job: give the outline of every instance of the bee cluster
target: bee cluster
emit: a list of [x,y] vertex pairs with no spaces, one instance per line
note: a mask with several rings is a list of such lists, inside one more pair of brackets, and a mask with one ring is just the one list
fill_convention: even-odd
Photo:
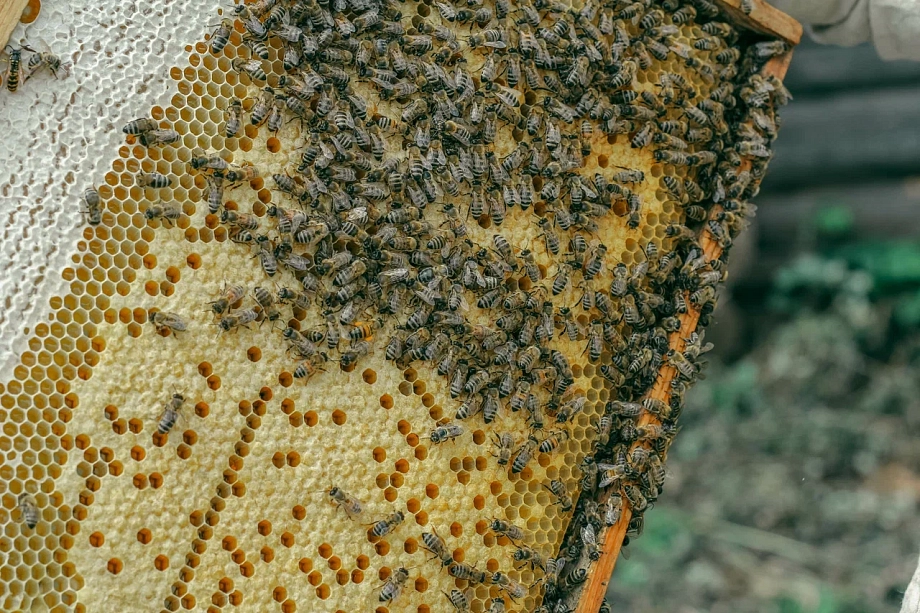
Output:
[[[604,532],[630,508],[629,537],[641,534],[643,513],[661,493],[667,448],[676,431],[685,391],[698,375],[706,350],[702,335],[681,328],[681,316],[696,310],[704,327],[711,316],[732,238],[746,225],[779,122],[773,111],[789,97],[779,79],[760,75],[764,62],[788,50],[782,41],[757,41],[726,23],[708,0],[620,1],[586,3],[487,1],[412,3],[393,0],[262,0],[236,6],[210,38],[210,52],[219,57],[238,28],[252,54],[232,59],[232,69],[261,90],[252,100],[231,99],[225,111],[224,138],[238,138],[246,126],[263,126],[276,135],[289,121],[300,128],[295,165],[271,174],[250,163],[230,164],[222,152],[192,151],[188,172],[205,180],[208,213],[232,241],[251,248],[266,278],[263,285],[251,289],[229,284],[210,306],[222,334],[266,319],[291,352],[293,377],[306,382],[334,362],[348,372],[377,347],[400,368],[421,364],[444,377],[457,410],[428,433],[430,445],[445,445],[481,427],[494,439],[496,463],[514,477],[523,473],[539,454],[553,454],[571,435],[571,427],[592,401],[575,384],[574,357],[559,342],[578,343],[615,398],[607,402],[596,424],[596,451],[581,463],[577,488],[553,478],[544,484],[561,511],[574,517],[557,558],[530,547],[529,535],[509,521],[494,519],[488,528],[515,545],[514,559],[540,575],[544,612],[564,613],[601,554]],[[488,572],[453,558],[437,533],[424,532],[424,546],[459,582],[497,586],[488,610],[501,611],[531,590],[502,570]],[[649,184],[657,198],[673,202],[681,218],[654,241],[642,232]],[[224,193],[271,179],[278,194],[262,213],[229,206]],[[137,119],[123,128],[147,148],[178,143],[181,135],[150,119]],[[599,238],[614,225],[642,240],[640,255],[630,264],[616,261],[612,247]],[[172,227],[184,216],[180,204],[154,203],[145,210],[146,218]],[[609,168],[606,153],[610,144],[627,149],[651,169]],[[393,603],[411,574],[400,567],[384,582],[379,601]],[[164,335],[188,329],[180,315],[155,311],[148,318]],[[327,495],[352,518],[362,515],[362,502],[334,486]],[[499,429],[501,414],[525,414],[530,431],[521,437]],[[666,401],[648,396],[665,365],[676,370]],[[141,171],[135,185],[155,190],[172,186],[171,176]],[[385,537],[405,520],[398,510],[372,525],[372,536]],[[100,195],[92,187],[83,194],[91,225],[101,222]],[[456,610],[471,610],[472,597],[456,589],[445,596]],[[160,424],[161,434],[174,425],[182,402],[174,400]],[[710,258],[699,240],[704,232],[720,245],[723,256]],[[540,240],[523,248],[515,233],[525,224]],[[675,334],[688,342],[681,351],[672,348]],[[323,323],[300,327],[306,316]]]

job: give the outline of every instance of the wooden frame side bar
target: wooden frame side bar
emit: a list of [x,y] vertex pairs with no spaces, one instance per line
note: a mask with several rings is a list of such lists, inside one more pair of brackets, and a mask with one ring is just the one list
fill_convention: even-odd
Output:
[[0,0],[0,47],[4,47],[9,42],[9,38],[13,30],[19,22],[22,15],[28,3],[28,0]]
[[[619,522],[598,536],[601,543],[601,557],[590,567],[587,579],[578,601],[575,613],[597,613],[604,599],[611,576],[620,553],[631,517],[631,510],[625,503]],[[696,330],[700,314],[698,310],[692,309],[680,317],[681,326],[680,330],[671,334],[669,346],[680,353],[684,350],[686,343],[683,339]],[[667,404],[670,398],[670,385],[676,373],[673,367],[666,365],[661,368],[652,390],[646,397],[661,400]],[[763,68],[763,73],[783,79],[791,61],[792,50],[785,54],[771,59]],[[699,239],[707,260],[719,259],[723,250],[706,229]],[[650,414],[644,412],[638,425],[645,425],[654,420]],[[599,502],[605,502],[608,496],[602,495]],[[740,0],[725,0],[737,4]],[[716,0],[721,4],[726,4],[721,0]],[[799,25],[799,37],[802,29]]]

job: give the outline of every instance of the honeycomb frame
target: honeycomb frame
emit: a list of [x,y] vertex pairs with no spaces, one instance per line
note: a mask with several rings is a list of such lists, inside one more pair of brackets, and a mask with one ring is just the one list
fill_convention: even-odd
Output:
[[[36,327],[35,336],[29,341],[30,351],[22,356],[22,363],[14,370],[16,381],[4,386],[0,403],[9,412],[3,421],[23,424],[37,420],[37,425],[51,424],[41,428],[26,425],[17,433],[28,437],[27,431],[47,431],[50,435],[48,449],[25,449],[33,446],[9,439],[7,453],[13,448],[22,453],[25,464],[32,466],[31,472],[17,471],[15,478],[6,463],[3,466],[4,488],[8,480],[20,483],[9,488],[2,498],[5,511],[14,515],[16,503],[13,501],[22,490],[24,478],[33,483],[43,478],[48,483],[42,466],[49,467],[48,476],[56,481],[62,475],[60,469],[52,470],[54,463],[64,464],[68,455],[77,461],[76,474],[84,479],[83,487],[74,485],[60,493],[53,485],[36,493],[43,516],[33,535],[61,537],[56,540],[66,552],[74,546],[74,536],[93,530],[87,535],[89,546],[80,566],[101,569],[113,578],[132,571],[124,556],[92,554],[95,551],[102,553],[116,545],[124,547],[125,543],[114,543],[103,528],[109,515],[131,517],[129,504],[111,507],[111,502],[95,506],[104,510],[91,512],[104,477],[123,476],[127,459],[153,466],[156,460],[166,462],[165,449],[171,451],[173,438],[152,436],[148,448],[138,443],[121,455],[114,448],[117,444],[94,444],[94,439],[113,440],[109,433],[98,437],[86,434],[96,428],[101,414],[116,436],[135,435],[135,441],[144,441],[138,436],[142,431],[150,434],[158,417],[139,412],[137,407],[157,407],[165,402],[163,390],[171,386],[185,393],[183,382],[196,381],[203,387],[197,395],[189,395],[190,407],[200,421],[212,415],[212,405],[218,408],[217,391],[235,386],[243,387],[228,373],[237,374],[238,367],[227,363],[228,356],[220,356],[225,361],[222,367],[218,358],[207,359],[207,352],[220,348],[216,341],[209,340],[195,348],[202,357],[184,365],[171,365],[172,339],[155,339],[147,320],[149,309],[169,307],[170,310],[191,313],[191,307],[200,308],[219,294],[219,287],[228,278],[212,279],[188,290],[179,285],[183,278],[195,279],[198,270],[208,270],[209,261],[237,269],[239,274],[246,274],[244,262],[237,256],[235,259],[218,248],[227,244],[226,229],[214,220],[204,219],[201,225],[191,224],[202,217],[199,203],[203,186],[198,178],[180,182],[176,191],[180,201],[188,197],[176,228],[161,227],[158,222],[147,222],[141,207],[131,202],[144,199],[142,190],[130,184],[135,171],[170,170],[175,176],[191,177],[184,164],[195,146],[214,145],[217,140],[183,136],[183,149],[170,157],[169,148],[145,150],[129,137],[128,144],[121,148],[112,173],[106,176],[106,186],[99,187],[106,204],[103,225],[84,230],[85,243],[79,247],[83,255],[74,259],[75,266],[65,271],[64,276],[71,283],[71,294],[51,301],[51,307],[57,310],[51,324]],[[287,528],[279,533],[278,523],[265,517],[256,523],[244,540],[241,535],[227,535],[220,541],[224,553],[215,552],[216,542],[209,549],[208,541],[214,539],[215,528],[221,524],[220,514],[227,508],[225,500],[242,499],[263,487],[267,495],[277,494],[273,483],[255,483],[239,477],[258,457],[264,467],[270,464],[279,472],[297,468],[305,460],[297,449],[276,449],[269,456],[265,449],[255,455],[258,429],[265,428],[271,432],[274,420],[285,428],[320,428],[320,415],[325,419],[328,413],[332,433],[356,428],[349,437],[359,439],[367,434],[365,426],[349,418],[348,412],[319,402],[320,410],[297,411],[298,402],[291,391],[290,361],[268,350],[253,339],[269,337],[272,332],[267,323],[257,330],[237,330],[235,338],[250,338],[238,343],[243,350],[235,359],[245,367],[246,363],[273,363],[275,366],[268,369],[278,372],[277,382],[247,382],[249,393],[230,392],[240,402],[222,407],[224,417],[231,416],[239,422],[239,435],[208,440],[214,434],[187,427],[181,433],[182,442],[176,445],[175,454],[179,460],[172,459],[175,471],[176,462],[187,461],[202,454],[194,454],[197,449],[226,447],[234,452],[227,457],[229,469],[217,472],[213,462],[207,470],[215,479],[217,494],[207,502],[201,495],[186,511],[175,516],[188,518],[189,532],[196,536],[186,541],[188,547],[184,556],[160,554],[152,559],[152,566],[165,578],[168,569],[184,560],[178,571],[178,580],[167,586],[165,581],[159,581],[155,592],[171,594],[162,601],[165,609],[194,608],[207,601],[188,586],[205,570],[207,553],[229,557],[243,579],[257,573],[257,564],[284,563],[284,550],[291,550],[297,544],[299,532],[295,525],[303,526],[308,510],[328,514],[325,521],[343,522],[342,514],[330,505],[307,504],[301,491],[301,504],[288,504],[294,524],[287,519]],[[387,422],[400,416],[405,418],[396,421],[393,448],[405,444],[414,449],[413,458],[398,458],[390,475],[379,472],[375,481],[385,501],[392,503],[388,494],[405,486],[405,475],[413,473],[412,464],[425,461],[430,454],[444,452],[443,446],[426,448],[419,441],[428,429],[411,427],[408,416],[418,416],[399,406],[399,402],[416,403],[415,412],[425,408],[434,425],[444,416],[444,403],[437,400],[448,396],[445,382],[427,367],[402,369],[401,372],[376,372],[383,369],[358,368],[351,373],[333,373],[345,378],[350,388],[385,386],[388,383],[387,390],[398,390],[404,401],[396,393],[379,396],[379,405],[385,411]],[[125,353],[132,338],[150,338],[154,349],[153,362],[165,366],[157,379],[156,390],[119,395],[110,391],[106,395],[110,399],[104,406],[96,406],[94,414],[80,413],[81,396],[96,397],[92,391],[83,391],[93,383],[94,370],[104,361],[107,354]],[[219,108],[207,102],[206,89],[199,86],[203,79],[201,68],[208,68],[207,45],[199,42],[187,69],[174,69],[173,78],[179,82],[179,95],[187,99],[180,105],[152,110],[154,120],[165,121],[183,131],[182,122],[187,122],[187,130],[200,135],[220,125],[224,115],[213,112]],[[354,566],[345,579],[341,551],[337,551],[321,538],[315,555],[296,560],[289,554],[286,564],[295,566],[315,588],[316,597],[325,601],[337,585],[367,585],[370,581],[364,573],[370,566],[370,555],[354,555]],[[218,588],[210,594],[211,607],[222,608],[245,600],[246,606],[268,607],[273,600],[282,610],[295,610],[294,588],[276,585],[269,594],[262,593],[254,605],[227,575],[214,582]],[[573,467],[591,450],[590,418],[599,416],[596,407],[578,416],[576,428],[582,429],[581,442],[568,446],[568,453],[537,459],[545,477],[552,478],[553,474],[575,482]],[[491,491],[500,476],[490,464],[489,443],[483,432],[474,444],[481,448],[475,459],[472,455],[447,459],[449,470],[457,475],[458,484],[469,485],[470,475],[478,472],[485,478],[494,477],[489,484],[489,494],[481,494],[484,499],[489,495],[498,498],[503,493]],[[51,609],[56,604],[87,607],[78,598],[84,580],[77,565],[65,556],[48,563],[54,572],[49,574],[51,579],[58,579],[63,573],[70,581],[55,584],[64,586],[59,603],[40,598]],[[467,492],[451,484],[449,488],[438,478],[431,477],[422,489],[427,500],[438,501],[437,512],[451,512],[449,498],[462,499]],[[544,518],[554,516],[554,507],[540,485],[524,470],[519,479],[511,479],[515,492],[507,496],[510,503],[516,493],[520,499],[530,495],[544,500]],[[424,511],[419,495],[405,502],[419,529],[430,522],[432,525],[449,525],[447,540],[462,537],[464,529],[454,530],[452,523],[435,519],[434,503]],[[183,232],[179,240],[190,244],[202,243],[183,258],[174,255],[163,264],[150,247],[166,237]],[[142,383],[137,380],[137,364],[118,364],[105,361],[105,378],[109,389],[118,381],[124,389]],[[171,472],[163,468],[135,473],[130,486],[138,492],[158,490],[168,483]],[[168,525],[174,522],[160,522],[157,531],[137,522],[136,541],[144,551],[146,545],[174,538]],[[444,606],[441,602],[427,604],[424,597],[414,595],[437,591],[420,575],[414,578],[413,590],[403,596],[420,611]],[[246,147],[258,149],[263,145],[270,155],[283,154],[262,131],[248,134],[239,143],[239,151],[246,152]],[[486,550],[508,544],[482,527],[483,515],[474,524]],[[599,390],[586,374],[583,382],[580,374],[574,383],[587,389],[587,393],[594,389],[598,400],[605,401],[610,397],[602,382]],[[35,578],[28,580],[21,592],[7,595],[37,597],[42,582]],[[364,462],[369,464],[371,459],[379,465],[387,459],[383,444],[363,450],[371,454]],[[307,489],[321,500],[323,491],[329,485],[323,478],[310,479]],[[139,290],[141,285],[146,296],[134,302],[134,308],[111,306]],[[623,245],[626,252],[638,252],[638,240],[604,239],[611,246]],[[507,567],[511,551],[507,548],[495,557],[504,557],[504,565],[489,557],[486,566],[490,571]],[[409,556],[419,553],[419,539],[410,536],[403,544],[403,551]],[[194,304],[187,308],[167,299],[180,289]],[[500,593],[494,585],[477,594],[480,609],[488,598]],[[259,201],[265,206],[264,182],[256,181],[252,185]],[[581,345],[567,346],[563,340],[560,349],[569,356],[579,356]],[[382,582],[397,564],[377,566],[377,575]],[[546,535],[556,533],[557,540],[564,530],[561,517],[558,526],[552,525],[552,532],[543,532],[546,544],[551,540]],[[107,337],[99,329],[121,324],[119,336]],[[375,520],[392,509],[385,502],[374,506]],[[534,232],[520,234],[534,248],[542,244]],[[573,287],[562,293],[562,299],[577,303],[578,297]],[[199,110],[183,114],[189,100],[198,98]],[[32,540],[13,539],[12,546],[27,544],[24,548],[34,552]],[[521,603],[527,611],[537,607],[537,600],[530,596]],[[180,475],[179,484],[172,485],[173,492],[190,491]],[[473,226],[471,230],[483,244],[489,234]],[[528,584],[535,574],[508,572]],[[259,282],[258,269],[249,262],[250,281]],[[46,377],[56,382],[42,387],[30,377]],[[370,476],[358,460],[350,470]],[[628,154],[616,160],[640,167]],[[334,575],[325,576],[316,564],[327,566]],[[282,547],[265,543],[276,534]],[[578,366],[582,374],[595,370],[587,364]],[[508,227],[515,225],[515,211],[509,212]],[[650,215],[671,215],[671,212],[652,209]],[[379,542],[371,543],[376,554],[381,555]],[[314,384],[330,377],[329,374],[320,374]],[[129,248],[122,247],[124,238],[133,243]],[[4,428],[4,435],[13,437],[17,434]],[[231,45],[239,46],[238,31]],[[58,508],[56,519],[48,506]],[[519,485],[527,481],[524,491],[517,491]],[[511,521],[523,517],[511,512]],[[403,560],[421,561],[416,557],[404,557]],[[620,255],[618,261],[635,261]],[[657,201],[653,192],[647,202]],[[81,386],[81,393],[75,393],[74,386]],[[143,518],[133,516],[132,521],[141,522]],[[38,393],[34,402],[28,394]],[[400,467],[411,464],[406,473]],[[85,522],[91,525],[85,529],[79,525]],[[254,88],[246,88],[246,93],[251,95]],[[203,147],[206,151],[223,147]],[[358,540],[363,547],[370,541]],[[234,201],[234,192],[230,191],[230,201]],[[524,436],[524,427],[516,432]],[[49,516],[54,528],[48,528]],[[228,386],[223,380],[234,379]],[[281,436],[271,439],[276,441],[285,439]],[[200,324],[202,317],[192,318]],[[181,333],[176,342],[183,343]],[[65,500],[77,501],[71,506]],[[476,546],[467,549],[477,553]],[[595,160],[604,154],[595,153]],[[149,205],[154,199],[146,198]]]

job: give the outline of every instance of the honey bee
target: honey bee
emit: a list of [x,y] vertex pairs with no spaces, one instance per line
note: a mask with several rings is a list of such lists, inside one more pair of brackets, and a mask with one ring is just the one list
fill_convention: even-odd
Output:
[[600,559],[601,555],[600,547],[603,546],[598,544],[596,531],[594,525],[589,522],[584,526],[582,527],[580,532],[581,540],[588,554],[589,559],[593,561]]
[[752,45],[752,48],[754,57],[760,60],[765,60],[784,53],[788,50],[788,47],[784,41],[780,40],[771,40],[756,43]]
[[556,419],[557,423],[565,423],[572,420],[573,417],[584,410],[587,400],[586,396],[577,396],[563,405],[556,413]]
[[438,536],[436,532],[429,533],[424,531],[421,536],[425,548],[432,553],[435,557],[441,561],[442,566],[450,566],[454,562],[451,554],[448,550],[444,541]]
[[253,296],[262,309],[263,313],[268,320],[273,322],[280,318],[281,314],[275,305],[275,298],[269,290],[261,287],[255,287],[253,291]]
[[148,321],[154,325],[157,332],[161,334],[167,330],[171,331],[173,334],[187,330],[187,323],[178,315],[174,313],[157,311],[148,313]]
[[643,127],[639,129],[630,141],[632,148],[642,148],[649,145],[651,141],[653,133],[653,125],[651,122],[647,122]]
[[464,431],[463,427],[459,424],[449,423],[435,428],[430,433],[429,438],[433,444],[439,444],[456,438],[462,435]]
[[131,121],[124,126],[123,126],[122,130],[125,134],[138,135],[155,130],[159,129],[159,125],[155,120],[148,118],[140,118]]
[[379,596],[379,602],[389,602],[395,600],[399,595],[404,586],[408,580],[409,576],[408,570],[404,567],[400,567],[388,578],[383,587]]
[[567,574],[562,581],[561,587],[566,590],[572,590],[587,580],[587,568],[581,567],[575,569]]
[[260,225],[259,218],[251,214],[239,213],[235,211],[225,209],[222,213],[220,219],[222,223],[226,224],[250,231],[257,231]]
[[242,124],[242,116],[243,112],[242,103],[238,98],[232,98],[227,109],[227,117],[225,123],[224,133],[227,138],[233,138],[239,135]]
[[318,373],[325,371],[318,364],[321,360],[325,360],[325,354],[321,354],[318,356],[313,356],[304,360],[295,370],[293,374],[295,378],[307,380],[307,381]]
[[448,568],[448,573],[453,577],[473,583],[483,583],[489,578],[486,572],[477,570],[475,567],[464,563],[453,563]]
[[523,541],[525,537],[524,531],[519,527],[505,520],[493,519],[490,525],[491,530],[500,536],[504,536],[513,541]]
[[527,588],[521,584],[511,579],[505,574],[501,572],[495,572],[492,577],[492,583],[496,585],[507,593],[512,599],[516,600],[524,598],[527,594]]
[[529,547],[523,546],[519,546],[513,556],[514,560],[524,562],[526,563],[519,568],[524,568],[525,564],[530,562],[531,570],[535,570],[537,568],[545,569],[545,559],[539,552]]
[[267,77],[260,60],[254,59],[246,60],[242,58],[234,58],[232,62],[233,69],[240,73],[244,73],[254,80],[259,81],[265,81]]
[[83,201],[86,206],[87,222],[92,225],[98,225],[102,220],[102,212],[100,198],[98,191],[93,187],[89,187],[83,193]]
[[673,23],[681,25],[688,23],[696,18],[697,12],[694,6],[686,5],[675,11],[671,16]]
[[599,273],[603,265],[603,262],[607,252],[607,247],[603,244],[598,244],[593,249],[588,258],[586,258],[583,268],[583,275],[586,280],[591,280]]
[[207,178],[208,186],[207,198],[209,210],[209,213],[216,214],[222,205],[224,190],[222,176],[214,175]]
[[221,315],[227,311],[233,304],[243,299],[247,290],[241,285],[225,285],[221,297],[216,301],[210,303],[212,311],[217,315]]
[[405,517],[401,511],[398,511],[385,518],[373,524],[370,533],[377,538],[381,538],[389,534],[404,521]]
[[149,187],[157,189],[166,188],[172,185],[172,180],[168,177],[156,172],[152,172],[148,173],[139,173],[135,175],[135,184],[139,187]]
[[493,433],[495,440],[495,446],[497,447],[498,453],[493,455],[498,458],[497,463],[501,466],[506,466],[510,461],[514,444],[514,437],[509,433],[504,433],[500,435]]
[[542,237],[544,238],[547,250],[554,255],[558,255],[560,251],[560,240],[558,235],[550,228],[551,221],[547,218],[544,217],[539,220],[538,224],[543,231]]
[[263,60],[267,60],[270,58],[270,54],[268,46],[264,41],[261,41],[250,36],[245,36],[244,39],[245,44],[251,49],[251,55],[256,56]]
[[69,75],[71,65],[68,63],[63,63],[60,57],[56,55],[47,48],[43,51],[37,51],[28,47],[24,46],[25,49],[33,52],[33,54],[29,59],[23,82],[24,83],[40,70],[46,66],[56,78],[60,78],[60,73],[65,76]]
[[151,147],[161,145],[174,144],[180,140],[180,135],[175,130],[167,129],[158,129],[140,134],[139,141],[145,147]]
[[612,493],[605,504],[604,513],[604,523],[609,527],[615,525],[621,517],[623,504],[622,497],[618,494]]
[[174,203],[172,204],[157,204],[148,206],[144,213],[146,220],[160,220],[170,228],[178,221],[182,214],[181,206]]
[[272,87],[267,86],[263,88],[263,92],[261,96],[253,106],[250,113],[250,118],[251,124],[256,126],[262,124],[268,116],[270,110],[273,106],[275,93]]
[[261,235],[256,239],[260,249],[258,256],[264,272],[269,276],[274,276],[277,272],[277,268],[278,264],[271,245],[267,236]]
[[634,513],[641,513],[648,508],[648,501],[637,486],[631,485],[626,485],[623,489],[623,493],[629,503],[631,508]]
[[[454,588],[450,593],[445,595],[448,599],[456,611],[466,612],[470,611],[470,600],[467,593]],[[469,588],[467,588],[467,592],[470,592]]]
[[23,492],[18,496],[17,501],[18,506],[21,515],[21,519],[30,529],[34,529],[38,522],[40,517],[37,503],[34,497],[27,492]]
[[204,151],[196,148],[192,153],[192,157],[189,163],[196,170],[208,170],[223,171],[227,170],[229,166],[227,162],[218,154],[205,155]]
[[161,435],[169,433],[180,417],[180,411],[185,400],[184,396],[176,392],[165,406],[159,420],[157,431]]
[[220,320],[218,324],[222,332],[227,332],[241,326],[246,327],[250,323],[256,320],[258,316],[258,312],[253,309],[241,309],[224,315]]
[[570,434],[568,430],[557,430],[542,441],[539,446],[539,451],[542,453],[550,453],[556,450],[559,446],[561,444],[570,438]]
[[210,52],[215,55],[218,55],[226,46],[229,41],[233,27],[233,20],[229,19],[223,19],[212,35],[210,47]]

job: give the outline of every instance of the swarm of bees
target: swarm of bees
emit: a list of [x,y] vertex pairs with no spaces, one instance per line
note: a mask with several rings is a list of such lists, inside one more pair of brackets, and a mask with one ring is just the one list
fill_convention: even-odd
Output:
[[[552,2],[434,2],[430,16],[407,18],[399,0],[351,0],[327,4],[301,0],[263,0],[235,7],[251,56],[234,58],[231,67],[260,90],[247,112],[241,99],[228,102],[223,135],[235,139],[247,123],[276,132],[290,119],[300,124],[304,141],[295,164],[268,177],[277,192],[265,217],[224,206],[225,187],[244,187],[264,174],[256,166],[230,164],[219,152],[193,151],[187,172],[204,175],[208,210],[227,228],[228,238],[251,249],[267,280],[281,279],[279,289],[252,288],[253,306],[241,306],[251,289],[229,284],[210,305],[221,334],[258,322],[290,321],[294,309],[324,313],[324,324],[307,330],[282,325],[276,332],[292,357],[293,376],[306,383],[332,361],[349,370],[378,345],[400,369],[423,362],[445,377],[457,406],[455,417],[438,423],[427,437],[432,445],[449,445],[472,430],[461,422],[481,420],[494,440],[496,464],[512,474],[522,473],[539,453],[556,453],[588,402],[568,358],[553,341],[559,337],[583,344],[588,359],[616,393],[595,425],[598,448],[582,462],[577,491],[556,479],[543,484],[562,512],[575,514],[558,558],[547,558],[527,546],[531,536],[511,522],[493,518],[488,526],[517,548],[514,559],[542,574],[543,612],[564,612],[604,547],[602,533],[631,508],[628,536],[642,534],[643,512],[657,500],[664,483],[664,463],[688,386],[699,376],[707,350],[702,333],[681,330],[679,316],[694,308],[704,327],[711,317],[732,239],[746,226],[779,122],[774,110],[790,98],[781,81],[759,74],[765,61],[786,51],[785,43],[769,40],[740,47],[738,33],[708,0],[589,1],[578,9]],[[655,179],[629,167],[591,176],[583,170],[599,133],[651,151],[665,173],[659,182],[685,221],[666,226],[667,251],[648,241],[634,265],[616,262],[597,236],[601,223],[638,229],[645,208],[636,187]],[[421,534],[426,551],[455,578],[499,587],[489,610],[502,611],[529,591],[502,571],[489,573],[455,559],[435,531]],[[500,232],[508,213],[530,210],[549,266]],[[123,127],[146,147],[176,144],[180,136],[152,119],[140,118]],[[705,86],[664,71],[651,88],[636,88],[638,75],[662,61],[684,63]],[[531,433],[517,437],[493,428],[501,414],[526,414]],[[646,397],[664,365],[676,370],[667,403]],[[362,502],[334,486],[327,496],[353,520],[363,514]],[[411,573],[399,567],[380,591],[380,602],[396,601]],[[170,226],[182,215],[180,207],[163,203],[147,207],[146,216]],[[227,18],[211,34],[210,53],[220,55],[230,39],[235,20]],[[183,332],[188,326],[178,315],[156,312],[149,316],[158,331]],[[370,527],[377,538],[403,528],[403,512],[395,512]],[[91,224],[101,222],[100,194],[89,188],[83,196]],[[136,185],[157,189],[171,185],[171,177],[141,172]],[[698,239],[706,231],[723,249],[720,259],[708,259]],[[168,431],[177,419],[182,396],[171,400],[159,428]],[[457,611],[470,609],[468,593],[457,589],[444,596]],[[583,292],[577,305],[563,306],[553,299],[576,287]],[[477,244],[467,222],[491,229],[491,242]],[[495,141],[515,133],[512,152],[499,158]],[[696,23],[704,34],[688,45],[680,27]],[[271,45],[282,50],[284,73],[268,61]],[[358,93],[369,88],[390,105],[376,104]],[[673,333],[686,334],[683,351],[670,348]],[[489,325],[472,322],[472,309],[488,314]]]

